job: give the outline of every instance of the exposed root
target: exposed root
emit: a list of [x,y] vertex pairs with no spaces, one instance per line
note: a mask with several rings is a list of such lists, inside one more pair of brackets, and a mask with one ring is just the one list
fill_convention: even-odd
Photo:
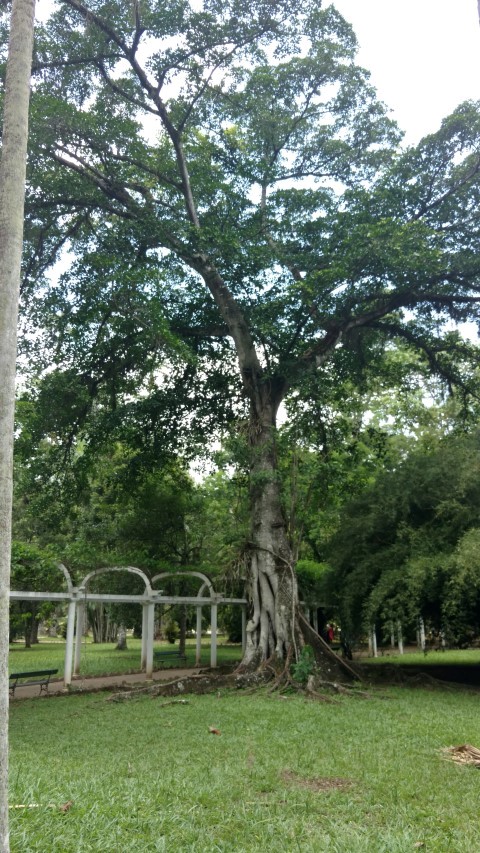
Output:
[[289,647],[286,659],[281,668],[280,671],[275,671],[275,679],[268,691],[268,693],[272,693],[277,690],[284,690],[290,687],[295,688],[296,686],[290,674],[290,667],[292,656],[292,646]]
[[313,675],[309,677],[306,688],[308,695],[312,695],[316,698],[324,695],[319,693],[317,689],[319,687],[325,687],[340,695],[359,698],[368,699],[373,698],[372,694],[366,691],[360,689],[356,686],[350,686],[337,682],[319,679],[319,678]]
[[113,693],[106,701],[120,702],[133,700],[147,696],[154,698],[158,696],[174,697],[189,694],[204,694],[216,692],[221,688],[232,689],[251,689],[253,693],[271,680],[271,674],[263,672],[246,673],[242,674],[232,673],[222,674],[212,671],[181,677],[169,682],[162,681],[146,687],[129,689]]
[[108,697],[106,701],[117,702],[133,701],[145,697],[172,697],[172,704],[184,701],[173,698],[190,694],[200,694],[213,693],[223,688],[229,690],[241,690],[247,695],[266,689],[266,695],[292,693],[303,694],[312,699],[325,702],[336,702],[331,696],[324,693],[322,688],[326,688],[329,693],[366,698],[370,698],[370,694],[346,683],[322,678],[322,674],[318,673],[309,677],[306,688],[293,679],[290,672],[291,652],[278,671],[271,662],[264,664],[262,668],[253,672],[238,672],[221,673],[212,670],[193,674],[167,682],[163,681],[143,687],[132,687],[115,692]]
[[307,689],[305,692],[308,699],[319,701],[329,704],[338,704],[338,700],[332,697],[312,689]]

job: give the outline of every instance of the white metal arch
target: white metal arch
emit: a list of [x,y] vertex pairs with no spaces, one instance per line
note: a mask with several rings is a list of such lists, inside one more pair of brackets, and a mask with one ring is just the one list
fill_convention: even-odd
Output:
[[72,581],[71,576],[67,569],[63,563],[58,563],[58,567],[64,575],[66,581],[68,593],[72,593],[73,589],[73,585]]
[[[211,666],[216,666],[216,634],[218,604],[237,604],[242,606],[242,626],[245,645],[245,615],[246,599],[227,598],[222,594],[216,593],[212,581],[203,573],[192,570],[159,573],[150,581],[147,575],[139,568],[130,566],[116,566],[99,568],[88,573],[78,587],[73,584],[71,576],[63,563],[58,563],[58,568],[64,575],[67,587],[65,592],[48,592],[9,590],[10,600],[31,600],[68,601],[67,629],[65,659],[64,684],[67,689],[72,682],[72,674],[79,675],[82,637],[86,606],[88,602],[137,603],[143,607],[141,669],[145,672],[147,679],[152,678],[153,667],[154,613],[156,604],[191,604],[197,607],[197,662],[200,663],[201,613],[202,606],[209,606],[211,610],[212,639],[210,660]],[[126,571],[141,577],[145,585],[144,594],[117,594],[88,592],[87,586],[94,577],[111,572]],[[197,594],[184,596],[162,595],[162,590],[152,589],[152,584],[159,580],[180,575],[195,577],[202,581]],[[208,589],[208,598],[203,594]]]
[[[211,650],[211,665],[216,666],[217,653],[216,647],[217,607],[216,601],[217,597],[212,582],[206,575],[198,571],[185,569],[177,571],[163,572],[156,575],[152,578],[152,584],[163,579],[181,576],[188,577],[196,577],[202,582],[197,593],[197,599],[201,598],[205,589],[208,589],[212,603],[211,606],[211,627],[212,631]],[[201,637],[202,605],[196,607],[197,613],[196,636],[196,665],[200,666],[201,650]]]
[[164,572],[154,576],[151,581],[152,585],[159,580],[171,577],[184,576],[198,577],[202,582],[201,590],[208,586],[210,597],[215,596],[215,591],[212,582],[207,576],[200,572],[192,570],[180,570],[178,571]]
[[153,591],[148,576],[140,569],[136,567],[126,566],[127,567],[116,566],[112,567],[106,567],[94,570],[86,575],[80,584],[79,589],[82,593],[91,579],[102,574],[113,572],[129,572],[140,576],[144,582],[145,586],[145,590],[148,595],[151,595]]

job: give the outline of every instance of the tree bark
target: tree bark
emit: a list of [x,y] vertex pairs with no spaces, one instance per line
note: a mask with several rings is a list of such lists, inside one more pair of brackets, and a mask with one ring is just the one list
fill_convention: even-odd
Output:
[[32,616],[31,635],[31,644],[34,645],[39,644],[39,640],[38,636],[40,623],[37,617],[37,612],[38,608],[36,606],[34,612]]
[[274,399],[266,382],[261,397],[261,406],[252,403],[248,437],[251,451],[250,492],[251,522],[247,564],[247,592],[251,611],[247,626],[247,641],[242,668],[255,668],[270,660],[274,666],[281,666],[292,653],[296,656],[301,640],[297,622],[298,596],[297,582],[282,504],[276,452],[276,417],[279,401]]
[[13,0],[6,74],[2,143],[0,166],[0,852],[9,853],[8,802],[8,706],[9,702],[8,675],[9,603],[13,458],[13,436],[18,307],[22,252],[29,95],[33,40],[35,0]]
[[119,627],[118,631],[117,638],[116,650],[123,651],[127,650],[127,635],[125,626],[122,622]]

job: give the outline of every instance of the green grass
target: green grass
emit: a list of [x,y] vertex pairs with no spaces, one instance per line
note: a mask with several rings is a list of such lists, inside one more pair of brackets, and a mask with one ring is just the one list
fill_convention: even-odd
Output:
[[[479,694],[400,688],[374,694],[373,700],[343,699],[337,704],[316,703],[297,697],[235,694],[189,697],[189,704],[164,704],[169,700],[144,698],[122,704],[106,701],[105,694],[66,696],[17,702],[11,707],[11,804],[39,803],[41,808],[10,811],[12,853],[49,850],[55,853],[148,853],[152,850],[185,853],[310,851],[314,853],[405,853],[419,848],[438,853],[471,853],[478,850],[478,771],[442,759],[440,747],[467,742],[480,746]],[[347,779],[349,787],[312,791],[303,780]],[[74,801],[67,814],[47,806]],[[218,727],[222,736],[209,734],[208,726]]]
[[461,650],[455,649],[443,651],[428,651],[426,656],[422,651],[411,651],[402,655],[395,653],[389,649],[385,654],[381,654],[376,658],[362,658],[362,662],[382,664],[413,664],[417,665],[440,664],[450,665],[457,664],[465,665],[472,664],[480,664],[480,649],[473,649]]
[[[128,637],[128,649],[120,653],[113,644],[94,644],[89,641],[86,645],[82,643],[81,666],[81,675],[94,676],[132,672],[138,672],[140,668],[141,640]],[[51,641],[45,640],[27,650],[19,643],[10,645],[9,666],[10,672],[34,670],[49,668],[58,668],[60,678],[64,673],[65,643],[57,640]],[[241,646],[229,644],[219,642],[217,648],[217,664],[233,662],[241,659]],[[187,658],[187,666],[195,666],[195,641],[189,641],[186,648]],[[210,660],[210,641],[206,638],[202,643],[202,664],[208,667]],[[167,643],[155,642],[155,649],[170,649],[175,648]],[[178,661],[169,662],[163,661],[162,668],[178,667]]]

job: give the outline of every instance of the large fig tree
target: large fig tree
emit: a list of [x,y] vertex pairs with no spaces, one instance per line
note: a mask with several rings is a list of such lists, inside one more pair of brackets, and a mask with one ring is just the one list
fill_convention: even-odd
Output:
[[[244,666],[257,666],[267,659],[285,660],[299,645],[298,598],[292,553],[282,510],[276,453],[276,427],[279,408],[287,396],[297,395],[298,406],[381,353],[396,337],[422,349],[434,369],[454,372],[455,356],[464,346],[447,321],[476,317],[479,294],[478,211],[480,156],[480,121],[475,105],[464,105],[415,150],[399,150],[399,134],[368,82],[368,73],[355,65],[356,41],[351,28],[333,7],[314,1],[255,0],[247,5],[236,0],[104,2],[100,0],[65,0],[39,36],[36,53],[35,126],[30,175],[31,257],[26,271],[25,294],[63,246],[72,266],[46,293],[50,327],[55,330],[58,363],[85,383],[85,411],[102,387],[117,385],[111,400],[131,412],[132,389],[122,384],[127,376],[143,376],[142,412],[148,398],[156,402],[156,423],[169,386],[171,420],[199,409],[222,421],[229,398],[237,397],[245,415],[237,421],[249,448],[251,527],[245,556],[251,609]],[[171,346],[171,372],[155,370],[155,358]]]

